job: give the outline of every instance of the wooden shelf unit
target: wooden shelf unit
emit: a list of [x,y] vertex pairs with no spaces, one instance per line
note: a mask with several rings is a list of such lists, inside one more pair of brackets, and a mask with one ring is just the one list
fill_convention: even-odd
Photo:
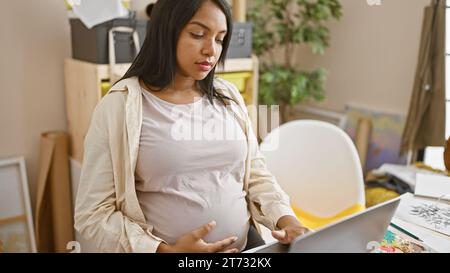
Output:
[[[95,107],[102,97],[102,84],[109,81],[109,65],[91,63],[73,59],[66,59],[64,63],[65,92],[66,98],[66,107],[68,126],[68,130],[70,138],[70,154],[73,159],[81,163],[83,158],[84,140],[90,124],[91,116]],[[224,73],[248,72],[252,75],[246,81],[244,90],[240,90],[245,100],[247,105],[257,105],[258,93],[258,60],[254,55],[252,58],[240,59],[228,59],[225,63],[224,69],[217,69],[218,76]],[[257,127],[256,114],[249,110],[255,132]],[[124,74],[131,64],[119,64],[119,69]]]

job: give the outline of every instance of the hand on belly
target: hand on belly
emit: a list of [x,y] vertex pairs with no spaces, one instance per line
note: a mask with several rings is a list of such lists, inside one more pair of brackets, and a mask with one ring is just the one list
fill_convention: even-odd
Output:
[[160,206],[152,206],[152,214],[150,219],[154,220],[153,224],[154,228],[153,233],[157,236],[163,239],[170,244],[174,244],[179,238],[195,229],[214,220],[217,224],[202,239],[207,243],[214,243],[234,236],[238,238],[231,246],[240,250],[245,246],[249,224],[249,214],[247,208],[246,203],[241,203],[236,201],[225,204],[221,203],[209,204],[211,206],[189,206],[186,202],[183,206],[179,204],[174,206],[175,202],[166,202],[162,207],[160,203],[154,203]]
[[202,239],[209,234],[213,230],[216,225],[215,220],[209,223],[188,233],[187,233],[176,240],[175,244],[171,245],[167,245],[163,243],[158,247],[158,252],[171,252],[180,253],[178,252],[187,253],[197,252],[210,253],[220,252],[229,253],[236,253],[240,250],[231,246],[235,243],[238,239],[235,235],[216,242],[208,243]]

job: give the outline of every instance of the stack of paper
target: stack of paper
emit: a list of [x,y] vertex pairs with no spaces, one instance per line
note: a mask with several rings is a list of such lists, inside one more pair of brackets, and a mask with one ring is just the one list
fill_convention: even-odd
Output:
[[403,197],[399,206],[396,213],[396,217],[397,217],[408,222],[413,223],[443,234],[450,236],[450,205],[445,203],[439,202],[436,200],[431,201],[423,199],[419,199],[415,198],[412,194],[408,194]]
[[418,168],[412,165],[408,166],[392,164],[383,164],[379,169],[373,170],[373,174],[376,175],[383,175],[388,174],[393,175],[400,179],[409,185],[413,189],[415,188],[416,182],[416,175],[419,174],[435,174],[432,172],[427,170],[421,169]]
[[450,177],[441,175],[417,174],[416,181],[415,195],[420,196],[436,198],[446,200],[450,200]]
[[113,19],[128,16],[128,10],[124,6],[121,0],[79,0],[77,1],[73,1],[73,13],[80,18],[81,21],[85,24],[87,28],[91,28],[94,26]]
[[393,218],[392,222],[409,233],[414,235],[417,239],[422,241],[435,250],[439,252],[450,252],[450,206],[447,201],[434,199],[426,199],[421,197],[417,197],[410,193],[402,195],[400,204]]
[[404,221],[398,218],[394,217],[391,222],[393,223],[408,231],[408,232],[413,234],[426,244],[427,246],[431,247],[434,251],[442,253],[450,253],[450,238],[442,234],[435,232],[429,230],[423,227]]

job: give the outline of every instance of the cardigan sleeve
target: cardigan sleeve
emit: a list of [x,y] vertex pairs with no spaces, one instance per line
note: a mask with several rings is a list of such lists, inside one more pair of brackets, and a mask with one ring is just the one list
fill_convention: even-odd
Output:
[[124,215],[120,209],[116,206],[116,197],[113,168],[109,142],[109,130],[107,125],[106,116],[120,101],[120,96],[109,94],[99,103],[93,114],[90,127],[85,140],[84,156],[75,207],[75,228],[86,239],[94,242],[98,249],[105,252],[155,252],[162,241],[163,240],[151,234],[150,230],[145,230],[138,224],[128,217]]

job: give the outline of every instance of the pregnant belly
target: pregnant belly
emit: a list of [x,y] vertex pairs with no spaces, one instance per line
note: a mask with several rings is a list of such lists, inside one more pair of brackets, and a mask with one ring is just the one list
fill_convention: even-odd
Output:
[[245,193],[236,194],[233,196],[222,196],[215,194],[208,199],[194,193],[190,195],[185,193],[181,196],[176,194],[160,193],[150,193],[138,193],[140,204],[146,217],[147,223],[154,227],[153,234],[163,239],[170,244],[174,244],[179,237],[208,223],[213,220],[217,223],[210,233],[203,238],[206,243],[213,243],[222,240],[231,236],[235,236],[239,239],[231,246],[241,250],[244,248],[246,243],[249,226],[249,215],[245,198]]

